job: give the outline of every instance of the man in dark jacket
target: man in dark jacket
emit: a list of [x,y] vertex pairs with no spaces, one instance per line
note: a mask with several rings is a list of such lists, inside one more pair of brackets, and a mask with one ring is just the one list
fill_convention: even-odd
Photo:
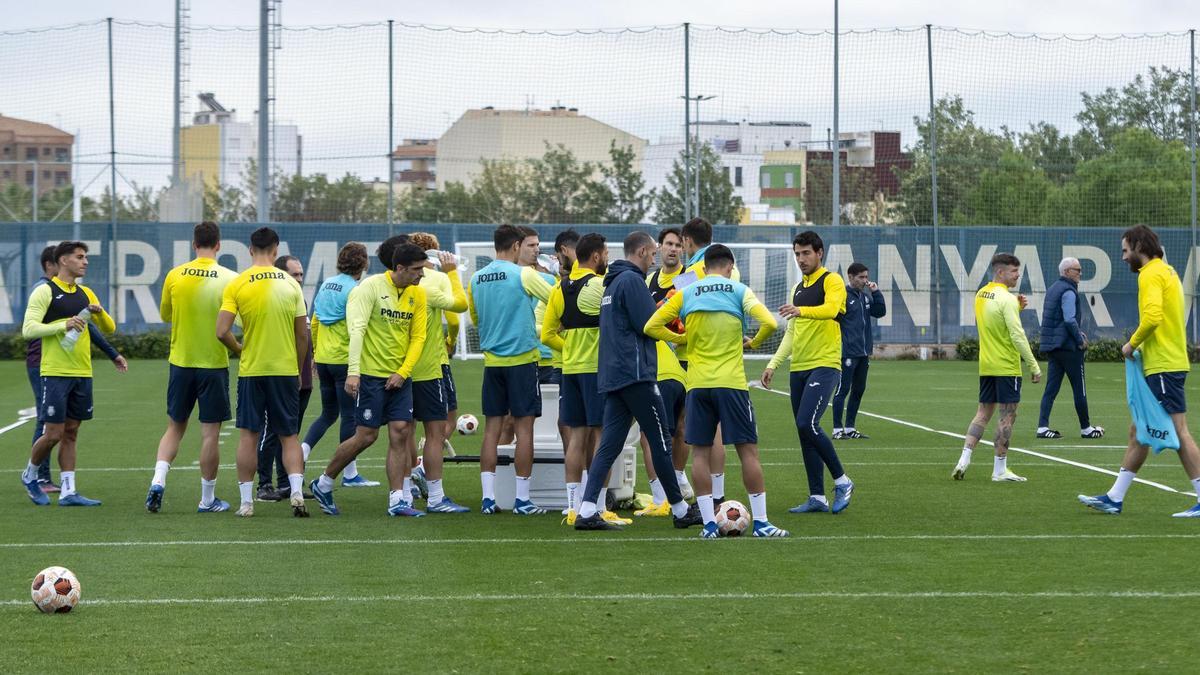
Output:
[[578,530],[622,529],[602,519],[597,507],[597,501],[612,465],[622,450],[633,419],[637,420],[650,445],[652,461],[671,507],[676,527],[684,528],[701,522],[698,510],[684,501],[675,477],[670,438],[666,428],[667,413],[657,386],[657,348],[655,340],[645,335],[642,330],[657,308],[645,281],[645,276],[654,259],[656,248],[654,239],[645,232],[635,231],[624,239],[624,259],[610,265],[603,282],[605,288],[601,302],[598,365],[598,387],[605,399],[601,440],[589,469],[583,498],[574,526]]
[[[866,387],[870,356],[873,352],[873,331],[872,318],[879,319],[887,314],[883,296],[875,283],[869,280],[870,274],[867,266],[859,262],[853,262],[847,270],[849,282],[846,286],[847,296],[845,312],[839,319],[842,337],[842,371],[840,383],[832,401],[834,426],[832,439],[864,439],[869,438],[857,430],[854,423]],[[843,427],[843,407],[848,395],[849,399]]]
[[1078,285],[1081,275],[1081,264],[1076,258],[1066,257],[1059,265],[1060,278],[1048,289],[1045,297],[1040,338],[1040,349],[1048,359],[1048,377],[1041,403],[1037,437],[1051,439],[1063,437],[1060,432],[1048,427],[1051,410],[1065,374],[1071,385],[1082,438],[1102,438],[1105,429],[1090,424],[1084,377],[1084,363],[1087,343],[1086,337],[1079,328],[1080,307]]

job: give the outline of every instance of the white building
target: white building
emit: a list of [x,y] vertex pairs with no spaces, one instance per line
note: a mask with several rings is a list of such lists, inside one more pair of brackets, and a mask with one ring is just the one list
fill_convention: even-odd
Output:
[[[734,189],[734,194],[740,197],[746,205],[760,204],[761,200],[759,173],[763,164],[763,153],[769,151],[796,150],[806,147],[811,137],[811,125],[806,122],[772,121],[764,122],[750,122],[743,119],[740,123],[722,120],[693,122],[693,133],[699,142],[707,144],[719,155],[722,168]],[[647,146],[643,161],[643,173],[647,190],[654,188],[661,190],[668,187],[667,180],[675,161],[681,157],[686,145],[682,137],[660,139],[659,143]]]
[[[181,129],[181,153],[185,177],[200,176],[208,186],[224,185],[244,188],[241,175],[247,171],[249,161],[258,159],[258,125],[256,113],[250,122],[239,122],[236,118],[236,110],[227,110],[217,102],[212,93],[199,95],[205,109],[193,115],[193,124]],[[297,125],[276,123],[271,127],[271,173],[300,174],[302,161],[302,142]]]

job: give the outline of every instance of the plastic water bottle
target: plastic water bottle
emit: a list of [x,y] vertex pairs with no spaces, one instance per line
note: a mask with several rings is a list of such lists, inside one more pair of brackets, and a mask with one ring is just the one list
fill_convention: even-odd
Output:
[[[432,250],[433,249],[427,251],[427,259],[433,264],[434,268],[440,270],[441,266],[439,256],[444,251]],[[457,267],[465,267],[468,260],[463,256],[452,254]]]
[[[70,352],[74,350],[82,331],[75,329],[68,329],[60,340],[60,344],[65,351]],[[89,309],[85,307],[76,316],[86,323],[90,320],[91,313]]]
[[546,269],[548,273],[556,277],[559,275],[560,267],[558,259],[554,256],[546,254],[539,254],[537,257],[537,261],[538,265]]

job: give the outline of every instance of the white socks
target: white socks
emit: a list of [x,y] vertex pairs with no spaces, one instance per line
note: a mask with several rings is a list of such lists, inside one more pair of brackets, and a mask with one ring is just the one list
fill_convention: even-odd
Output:
[[648,483],[651,490],[653,502],[656,506],[665,502],[667,497],[659,479],[656,478]]
[[303,499],[303,489],[304,475],[301,473],[294,473],[292,474],[288,474],[289,485],[291,495],[300,495]]
[[568,510],[579,511],[579,501],[580,497],[579,493],[580,489],[580,483],[566,483],[567,505]]
[[211,505],[215,498],[215,493],[216,479],[211,480],[203,479],[201,480],[202,494],[200,504],[202,506],[206,506]]
[[413,494],[414,484],[410,474],[403,479],[402,488],[404,494],[403,500],[411,503],[414,499]]
[[427,481],[428,494],[427,505],[435,505],[441,503],[445,497],[443,487],[442,479],[432,479]]
[[993,476],[1000,476],[1006,473],[1007,469],[1006,464],[1006,456],[1004,457],[996,456],[998,457],[994,457],[994,463]]
[[600,491],[597,504],[603,509],[601,510],[607,511],[607,494],[608,488],[604,486]]
[[676,470],[675,473],[677,482],[682,492],[686,487],[690,487],[686,471],[682,470]]
[[495,491],[494,486],[495,476],[495,472],[489,472],[481,471],[480,475],[481,483],[482,498],[495,500]]
[[708,523],[715,522],[715,510],[713,501],[713,497],[710,493],[709,495],[701,495],[697,496],[697,503],[704,523]]
[[1130,471],[1124,468],[1121,468],[1115,481],[1112,487],[1107,494],[1109,499],[1115,502],[1122,502],[1128,490],[1136,476],[1136,472]]
[[959,464],[968,465],[971,461],[973,450],[970,448],[964,447],[960,456]]
[[847,475],[843,474],[842,476],[835,478],[834,482],[836,486],[843,486],[848,484],[851,482]]
[[749,494],[751,511],[753,520],[767,522],[766,497],[766,492]]
[[584,518],[589,518],[593,516],[597,513],[597,505],[596,503],[584,501],[580,506],[578,512],[577,517]]
[[712,494],[709,496],[715,496],[724,497],[725,493],[724,484],[725,473],[717,473],[715,474],[711,474],[712,490]]
[[349,479],[353,479],[358,476],[358,472],[356,462],[356,460],[352,460],[345,468],[343,471],[344,478]]
[[155,465],[154,474],[152,480],[152,485],[165,486],[166,477],[171,465],[166,461],[158,460]]
[[406,501],[409,494],[404,490],[391,490],[389,493],[389,503],[388,501],[389,508],[396,506],[400,501]]
[[681,501],[671,505],[672,513],[674,517],[679,518],[686,516],[689,509],[689,504],[685,501],[681,500]]
[[516,482],[515,499],[522,501],[530,501],[530,493],[531,477],[524,477],[516,476]]
[[27,483],[35,481],[37,478],[38,467],[30,461],[22,474],[22,480]]
[[334,488],[335,485],[334,480],[324,473],[322,473],[317,480],[318,488],[324,492],[331,492]]
[[823,504],[828,505],[828,501],[826,495],[820,494],[822,495],[810,495],[810,499],[813,499]]
[[61,485],[60,490],[60,498],[76,494],[75,471],[60,471],[60,478]]
[[301,446],[303,455],[303,459],[305,463],[307,463],[312,449],[311,446],[306,443],[302,443]]
[[242,504],[253,502],[254,481],[248,481],[246,482],[239,482],[238,484],[240,496],[240,500]]

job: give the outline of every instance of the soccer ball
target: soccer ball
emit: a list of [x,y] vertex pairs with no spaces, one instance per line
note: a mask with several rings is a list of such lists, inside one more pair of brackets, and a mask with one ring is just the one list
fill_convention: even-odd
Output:
[[80,599],[81,589],[80,584],[74,573],[64,567],[54,566],[45,569],[38,573],[31,584],[31,597],[36,607],[44,613],[63,613],[70,612],[76,605]]
[[715,516],[719,533],[723,536],[740,536],[748,528],[750,519],[749,511],[744,504],[734,500],[728,500],[723,502],[717,507]]
[[474,416],[469,414],[465,414],[458,417],[456,424],[456,428],[459,433],[463,435],[470,435],[476,432],[478,428],[478,419]]

